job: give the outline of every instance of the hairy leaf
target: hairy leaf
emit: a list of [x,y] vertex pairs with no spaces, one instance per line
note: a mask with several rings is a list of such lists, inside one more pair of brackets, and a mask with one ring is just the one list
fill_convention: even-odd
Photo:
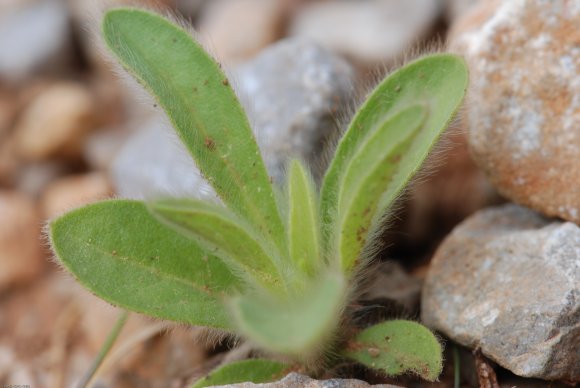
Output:
[[429,114],[420,132],[417,136],[406,157],[408,161],[404,163],[405,167],[401,172],[399,179],[393,183],[391,200],[399,193],[412,175],[416,172],[442,132],[448,125],[462,101],[466,91],[468,80],[467,66],[460,57],[449,54],[435,54],[417,60],[394,72],[379,84],[356,114],[339,144],[334,158],[324,178],[321,194],[321,213],[325,237],[332,236],[332,230],[337,212],[339,188],[347,166],[352,157],[369,135],[374,132],[385,119],[404,107],[419,103],[428,107]]
[[252,280],[272,290],[279,290],[284,288],[283,278],[276,265],[276,254],[273,247],[268,250],[252,230],[227,209],[222,206],[191,199],[167,199],[153,202],[149,204],[150,211],[161,221],[195,241],[209,252],[221,258],[235,272],[248,277]]
[[191,388],[201,388],[220,385],[225,385],[248,382],[257,384],[275,381],[283,377],[290,369],[288,365],[275,361],[263,359],[248,359],[234,362],[224,365],[214,370],[209,374],[195,383]]
[[336,234],[339,239],[339,255],[342,267],[346,272],[353,268],[361,253],[368,239],[380,221],[380,217],[387,209],[381,206],[381,199],[386,191],[390,189],[396,183],[401,166],[401,162],[407,155],[415,137],[421,128],[427,114],[426,109],[420,105],[413,105],[395,114],[380,125],[378,129],[367,137],[366,141],[362,144],[346,166],[346,171],[339,192],[339,205],[338,209],[339,219],[337,224],[340,232]]
[[307,291],[302,294],[283,300],[262,297],[254,295],[246,295],[233,298],[230,303],[232,315],[239,332],[266,349],[283,353],[306,357],[319,350],[320,346],[327,340],[337,326],[340,314],[345,300],[346,286],[344,277],[330,273],[323,278],[315,280]]
[[74,274],[78,281],[98,296],[111,303],[126,309],[143,313],[156,317],[198,325],[230,329],[230,324],[222,302],[223,297],[231,294],[242,287],[237,278],[216,258],[208,254],[192,241],[156,221],[140,201],[114,200],[94,204],[72,211],[50,223],[50,238],[55,252],[63,265]]
[[302,164],[294,159],[291,163],[288,180],[288,189],[289,209],[288,236],[290,255],[296,266],[304,273],[310,276],[314,275],[321,264],[321,254],[320,250],[318,210],[317,195],[314,183]]
[[280,248],[284,246],[284,229],[270,181],[246,116],[230,84],[218,65],[188,33],[160,16],[143,10],[119,8],[110,11],[105,14],[102,28],[106,43],[122,64],[157,100],[166,113],[177,132],[205,177],[214,188],[225,204],[238,214],[244,217],[263,234],[272,238]]
[[402,320],[397,320],[380,323],[360,332],[353,340],[349,342],[345,351],[346,356],[361,363],[370,368],[379,370],[390,376],[395,376],[407,372],[413,372],[430,381],[436,381],[442,370],[442,347],[429,329],[415,322]]

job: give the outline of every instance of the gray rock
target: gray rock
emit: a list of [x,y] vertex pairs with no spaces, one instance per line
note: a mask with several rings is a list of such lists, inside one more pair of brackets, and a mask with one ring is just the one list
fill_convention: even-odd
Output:
[[373,386],[379,388],[401,388],[397,386],[388,384],[370,385],[367,383],[359,380],[351,379],[314,380],[309,377],[294,372],[289,374],[281,380],[277,382],[260,384],[248,383],[233,384],[218,386],[222,388],[251,388],[255,387],[266,388],[363,388]]
[[[283,179],[285,162],[291,157],[301,158],[315,166],[324,165],[319,160],[323,143],[337,128],[333,119],[349,92],[353,74],[348,64],[314,45],[299,41],[286,41],[273,46],[253,61],[238,69],[231,78],[233,86],[239,91],[241,101],[247,111],[271,176],[279,182]],[[112,175],[119,194],[126,197],[141,198],[152,195],[183,195],[207,198],[213,198],[213,191],[201,178],[198,170],[168,124],[153,121],[131,138],[121,150],[113,163]]]
[[177,196],[192,197],[200,199],[210,199],[215,198],[215,193],[206,181],[202,178],[198,169],[190,156],[171,129],[170,124],[159,118],[148,121],[137,131],[130,138],[121,149],[113,161],[110,172],[116,192],[122,197],[140,199],[164,196]]
[[381,62],[401,56],[429,31],[440,12],[442,7],[441,1],[427,0],[369,0],[365,1],[340,1],[312,2],[304,5],[294,19],[290,27],[290,34],[296,36],[310,39],[333,51],[346,55],[358,61],[369,63]]
[[0,80],[7,82],[16,82],[21,81],[35,72],[58,69],[69,60],[70,48],[69,23],[67,9],[62,1],[52,0],[40,0],[29,2],[16,2],[12,5],[4,6],[0,15]]
[[455,229],[436,252],[424,285],[422,300],[422,317],[424,322],[465,346],[480,347],[486,356],[520,376],[554,380],[580,381],[580,228],[572,223],[547,220],[530,210],[514,205],[507,205],[478,212]]
[[[354,74],[350,66],[344,61],[316,45],[302,40],[286,40],[272,46],[253,61],[242,67],[234,74],[234,81],[238,82],[241,92],[241,101],[247,111],[270,173],[276,181],[281,181],[284,174],[285,163],[289,157],[298,157],[310,163],[311,167],[318,168],[325,167],[320,159],[324,142],[338,129],[335,121],[341,109],[348,99],[352,86]],[[320,170],[313,172],[320,174]]]

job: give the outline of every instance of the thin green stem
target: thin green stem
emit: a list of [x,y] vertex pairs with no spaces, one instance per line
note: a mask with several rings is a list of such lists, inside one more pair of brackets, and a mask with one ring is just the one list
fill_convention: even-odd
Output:
[[460,388],[460,363],[461,365],[458,346],[454,343],[453,349],[454,369],[454,388]]
[[96,376],[97,372],[116,341],[127,320],[129,315],[128,311],[123,310],[120,314],[116,322],[100,350],[99,353],[93,362],[90,368],[79,383],[77,387],[81,388],[89,387],[92,381]]

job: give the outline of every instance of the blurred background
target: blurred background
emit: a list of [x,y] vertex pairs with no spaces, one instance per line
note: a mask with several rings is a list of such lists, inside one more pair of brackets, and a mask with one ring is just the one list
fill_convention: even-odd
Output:
[[[0,384],[27,384],[33,387],[73,386],[87,370],[114,322],[119,311],[84,291],[52,260],[42,228],[46,221],[65,211],[96,200],[118,196],[139,198],[166,193],[206,196],[211,194],[176,141],[172,138],[157,109],[115,76],[96,35],[102,3],[95,0],[0,0]],[[423,51],[442,48],[454,24],[478,1],[474,0],[370,0],[340,1],[272,0],[167,0],[163,1],[132,1],[133,5],[151,6],[175,13],[199,32],[199,38],[225,67],[248,110],[272,175],[278,182],[283,175],[285,158],[292,155],[306,158],[320,177],[325,144],[339,133],[358,99],[390,68]],[[380,257],[395,260],[383,267],[373,297],[392,300],[406,316],[417,317],[420,286],[428,260],[441,238],[469,213],[500,200],[471,161],[459,120],[430,164],[431,169],[404,200],[384,240],[388,247]],[[213,346],[201,329],[174,327],[133,315],[99,380],[98,386],[141,387],[183,386],[225,360],[243,357],[253,350],[244,348],[231,352],[227,342]],[[108,0],[108,6],[122,3]]]

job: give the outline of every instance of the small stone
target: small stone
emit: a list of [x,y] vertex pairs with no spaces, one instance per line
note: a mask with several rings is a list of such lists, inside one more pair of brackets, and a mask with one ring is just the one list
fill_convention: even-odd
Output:
[[107,176],[103,173],[99,172],[94,172],[90,173],[63,177],[55,181],[48,186],[42,195],[41,202],[42,213],[45,218],[52,218],[62,214],[67,211],[96,201],[108,198],[112,195],[112,187]]
[[258,384],[252,383],[228,384],[230,385],[217,386],[214,388],[250,388],[254,387],[267,388],[301,388],[305,387],[312,388],[363,388],[367,387],[386,388],[401,388],[401,387],[389,384],[385,384],[371,385],[361,380],[349,379],[316,380],[306,376],[293,372],[277,382]]
[[[353,71],[347,63],[315,45],[299,41],[289,40],[277,44],[264,51],[259,57],[237,70],[232,78],[233,84],[240,92],[242,104],[246,109],[270,174],[276,182],[283,181],[285,165],[289,157],[296,157],[310,162],[311,166],[319,167],[324,165],[319,159],[322,154],[322,144],[339,130],[332,118],[339,114],[341,106],[345,104],[353,77]],[[209,185],[202,179],[198,169],[168,123],[152,119],[130,138],[121,150],[112,165],[112,178],[120,196],[138,198],[161,195],[188,196],[215,200],[215,194]]]
[[475,160],[502,194],[513,201],[532,208],[548,216],[557,216],[580,224],[580,191],[574,183],[580,181],[580,79],[578,75],[580,63],[580,31],[577,27],[580,19],[580,2],[573,0],[515,0],[483,2],[457,22],[451,33],[451,49],[464,55],[470,66],[471,81],[466,118],[471,150]]
[[90,92],[80,84],[70,82],[56,84],[48,88],[37,96],[29,105],[18,122],[15,131],[15,146],[19,155],[25,160],[41,160],[56,156],[78,156],[85,136],[92,128],[95,116],[93,98]]
[[41,228],[41,220],[35,205],[32,200],[16,192],[0,191],[0,293],[10,287],[24,284],[35,278],[42,270],[44,266],[42,245],[40,232]]
[[310,39],[326,48],[358,61],[372,64],[378,62],[392,60],[402,55],[431,29],[440,12],[440,5],[438,1],[428,0],[410,0],[406,1],[390,0],[369,0],[365,1],[348,1],[316,2],[306,3],[298,13],[290,26],[290,35]]
[[71,53],[71,43],[67,9],[63,2],[48,0],[13,2],[3,7],[0,13],[0,80],[9,83],[18,83],[38,72],[55,71],[62,71],[64,65],[70,63]]
[[247,60],[251,58],[264,48],[281,37],[283,21],[285,17],[285,0],[213,0],[205,5],[201,13],[201,20],[199,31],[208,38],[210,48],[220,60],[229,63],[233,63]]
[[554,380],[580,381],[580,288],[580,228],[573,223],[551,221],[530,210],[513,204],[480,211],[458,226],[439,248],[434,257],[424,285],[422,300],[422,318],[424,323],[442,332],[458,343],[473,348],[480,347],[484,355],[520,376]]

